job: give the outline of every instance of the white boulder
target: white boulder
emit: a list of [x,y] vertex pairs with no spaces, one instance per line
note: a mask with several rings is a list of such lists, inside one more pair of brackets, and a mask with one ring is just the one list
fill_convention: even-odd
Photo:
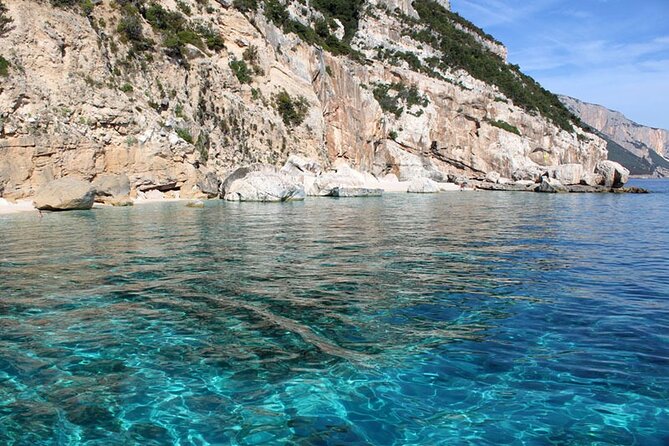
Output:
[[240,178],[236,179],[226,186],[224,199],[228,201],[282,202],[284,201],[301,200],[305,199],[305,191],[303,185],[294,178],[275,170],[267,169],[266,170],[254,171],[248,173]]
[[619,163],[607,160],[605,160],[597,163],[595,170],[595,174],[599,174],[603,176],[603,181],[602,185],[613,188],[621,188],[629,179],[629,170],[624,167]]
[[440,185],[436,182],[428,178],[417,178],[411,181],[407,189],[407,193],[437,193],[441,191]]
[[564,185],[572,185],[579,184],[584,174],[584,169],[582,165],[573,163],[575,164],[564,164],[553,167],[548,173],[550,177],[557,180]]

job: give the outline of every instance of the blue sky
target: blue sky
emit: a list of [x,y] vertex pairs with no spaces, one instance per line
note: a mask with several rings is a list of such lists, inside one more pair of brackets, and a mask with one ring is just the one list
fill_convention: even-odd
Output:
[[508,47],[510,62],[519,64],[524,72],[534,77],[547,89],[618,110],[640,124],[669,129],[669,0],[452,0],[452,9],[493,35]]

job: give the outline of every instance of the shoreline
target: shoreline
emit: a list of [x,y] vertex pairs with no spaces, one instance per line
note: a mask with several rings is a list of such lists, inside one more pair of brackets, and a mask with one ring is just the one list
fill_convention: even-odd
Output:
[[[533,191],[528,188],[523,190],[517,189],[513,189],[507,186],[479,181],[474,181],[469,187],[463,188],[454,183],[437,183],[439,186],[439,192],[429,193],[411,193],[407,191],[410,181],[381,181],[379,185],[384,194],[397,194],[401,193],[415,195],[426,195],[437,194],[447,192],[471,192],[479,190],[486,191],[505,191],[509,192],[528,191]],[[11,201],[0,197],[0,216],[21,213],[38,211],[33,205],[32,198],[27,198]],[[139,196],[131,200],[134,205],[142,205],[156,203],[204,201],[213,200],[224,200],[220,198],[202,199],[174,197],[154,197],[148,198]],[[93,208],[99,208],[116,207],[110,204],[95,202]],[[637,188],[621,188],[620,192],[625,193],[630,193],[630,189],[635,189]],[[634,177],[631,179],[643,179],[645,180],[654,179],[663,180],[660,178],[646,178]],[[328,197],[308,196],[304,199],[317,198],[326,198]],[[586,191],[589,192],[612,192],[608,190]],[[582,192],[574,190],[568,192]]]
[[23,212],[38,211],[33,205],[32,199],[21,199],[14,202],[7,200],[3,198],[0,198],[0,215],[9,215]]
[[[0,197],[0,215],[9,215],[27,212],[37,212],[38,210],[33,206],[33,202],[31,198],[11,201]],[[197,201],[197,199],[187,198],[164,197],[156,198],[143,198],[140,197],[132,199],[133,205],[142,205],[155,203],[178,202],[186,202]],[[381,188],[384,194],[408,193],[407,189],[410,182],[385,182],[381,184]],[[473,188],[462,189],[454,183],[438,183],[441,191],[436,193],[460,191],[474,191]],[[100,208],[114,207],[113,205],[97,202],[93,204],[93,209]],[[313,198],[319,198],[314,196],[307,196],[306,199]],[[215,197],[210,200],[215,200]]]

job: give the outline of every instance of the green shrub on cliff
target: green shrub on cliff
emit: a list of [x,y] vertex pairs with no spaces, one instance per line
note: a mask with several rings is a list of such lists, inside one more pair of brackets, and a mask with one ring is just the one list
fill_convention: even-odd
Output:
[[274,102],[275,108],[282,118],[284,124],[291,127],[300,125],[306,117],[309,107],[308,101],[302,96],[295,98],[291,97],[284,89],[274,97]]
[[518,128],[502,120],[497,120],[495,121],[489,120],[488,123],[494,127],[496,127],[511,133],[513,133],[520,136],[521,134]]
[[9,72],[10,63],[2,56],[0,56],[0,76],[4,77],[8,76]]
[[190,144],[193,144],[193,138],[189,130],[184,128],[176,128],[175,131],[176,133],[181,139]]
[[257,0],[234,0],[233,2],[233,6],[237,9],[242,12],[257,11],[258,7],[258,3]]
[[244,60],[239,60],[233,59],[229,64],[230,67],[240,83],[244,84],[245,83],[247,84],[251,82],[252,78],[252,72]]
[[428,98],[420,94],[418,89],[414,84],[408,87],[404,84],[397,82],[389,84],[379,83],[375,84],[373,91],[374,96],[383,111],[391,113],[398,117],[404,112],[405,106],[409,108],[415,106],[426,107],[429,103]]
[[10,25],[14,20],[9,16],[7,8],[3,1],[0,0],[0,38],[5,36],[14,28]]
[[313,0],[312,5],[327,18],[340,20],[345,30],[344,41],[349,42],[357,30],[361,7],[364,0]]
[[[335,55],[348,55],[357,60],[362,60],[361,55],[350,46],[346,37],[342,41],[330,33],[327,23],[323,26],[323,20],[317,20],[314,25],[317,29],[305,25],[296,20],[292,19],[285,6],[277,0],[266,0],[264,4],[265,6],[265,15],[269,20],[286,33],[293,33],[297,35],[306,43],[320,46],[325,50]],[[354,25],[357,27],[357,20]],[[330,17],[326,13],[325,17]]]
[[79,7],[84,15],[89,16],[91,15],[94,9],[95,5],[91,0],[51,0],[51,4],[56,7],[66,8],[75,7]]

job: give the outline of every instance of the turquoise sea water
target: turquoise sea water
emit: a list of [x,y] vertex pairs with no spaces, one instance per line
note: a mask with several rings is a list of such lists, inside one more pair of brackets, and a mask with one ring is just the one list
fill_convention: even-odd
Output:
[[205,210],[174,203],[45,215],[41,220],[33,213],[0,217],[0,445],[224,445],[287,444],[310,445],[669,445],[669,181],[636,182],[658,192],[650,195],[545,195],[521,193],[449,193],[427,196],[397,194],[365,199],[312,199],[302,203],[264,204],[208,202]]

